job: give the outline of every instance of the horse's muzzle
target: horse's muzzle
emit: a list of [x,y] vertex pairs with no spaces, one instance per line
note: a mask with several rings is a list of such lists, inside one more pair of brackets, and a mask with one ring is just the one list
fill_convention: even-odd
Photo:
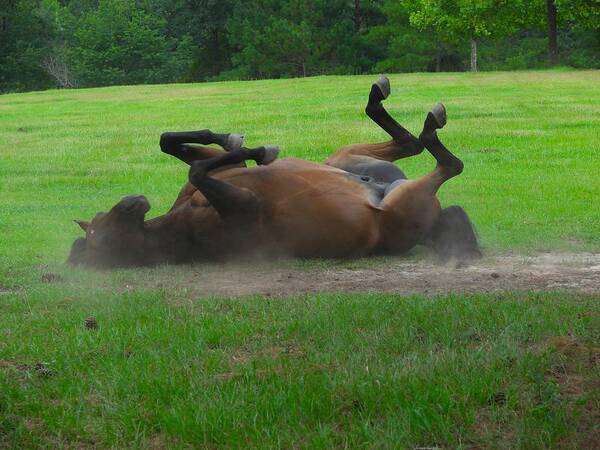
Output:
[[118,204],[119,211],[127,213],[139,213],[143,214],[147,213],[150,209],[150,204],[146,197],[142,195],[133,195],[124,197]]

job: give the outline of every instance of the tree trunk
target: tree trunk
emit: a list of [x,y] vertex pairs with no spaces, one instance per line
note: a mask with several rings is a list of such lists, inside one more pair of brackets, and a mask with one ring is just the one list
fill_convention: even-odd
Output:
[[471,38],[470,42],[471,46],[470,68],[472,72],[476,72],[478,71],[477,62],[477,42],[475,38]]
[[435,59],[435,72],[441,72],[441,60],[442,58],[440,53],[437,53]]
[[355,28],[358,32],[359,31],[361,26],[361,15],[360,0],[354,0],[354,20]]
[[554,0],[546,0],[547,8],[548,36],[548,60],[551,65],[556,65],[558,61],[557,33],[557,10],[556,5]]

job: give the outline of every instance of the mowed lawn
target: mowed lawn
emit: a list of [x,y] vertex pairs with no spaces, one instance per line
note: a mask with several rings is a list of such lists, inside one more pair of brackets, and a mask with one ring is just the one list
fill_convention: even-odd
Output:
[[[191,272],[185,266],[98,272],[63,266],[71,242],[82,233],[71,219],[88,219],[112,206],[124,195],[141,192],[151,200],[150,217],[166,212],[187,176],[187,167],[159,151],[158,140],[161,131],[209,128],[215,131],[246,133],[248,145],[280,143],[284,155],[320,161],[344,144],[388,139],[362,112],[373,76],[339,77],[285,80],[110,88],[0,95],[0,448],[344,448],[598,448],[600,433],[600,298],[556,293],[514,293],[442,297],[332,294],[289,297],[196,298],[177,282]],[[500,73],[391,75],[392,95],[385,103],[390,113],[417,134],[428,110],[440,99],[446,104],[450,121],[439,137],[465,162],[465,172],[441,188],[442,203],[463,205],[475,222],[486,254],[600,250],[600,71],[553,71]],[[432,169],[434,159],[426,153],[400,163],[411,178]],[[280,263],[315,271],[339,262]],[[173,280],[148,287],[141,280],[156,277]],[[85,328],[84,319],[94,316],[98,328]]]
[[[215,131],[245,133],[248,145],[280,143],[284,155],[322,161],[337,148],[350,143],[383,141],[389,137],[363,113],[373,76],[356,76],[207,84],[119,87],[86,90],[54,91],[0,96],[0,209],[0,246],[13,262],[62,261],[70,243],[79,233],[71,219],[91,218],[96,212],[107,210],[126,194],[145,193],[153,206],[151,216],[166,212],[187,176],[186,166],[159,151],[158,141],[161,131],[209,128]],[[392,95],[385,103],[393,117],[417,134],[428,111],[438,101],[446,102],[449,124],[440,133],[442,141],[466,162],[464,174],[446,184],[440,192],[443,204],[463,204],[477,226],[484,247],[491,251],[520,250],[524,251],[600,249],[600,103],[600,71],[577,72],[518,72],[512,73],[391,75]],[[401,162],[409,177],[417,177],[433,168],[434,160],[427,152]]]

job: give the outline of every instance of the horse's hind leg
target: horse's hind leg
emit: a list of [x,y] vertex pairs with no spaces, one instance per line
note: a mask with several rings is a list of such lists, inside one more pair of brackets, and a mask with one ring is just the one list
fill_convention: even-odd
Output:
[[447,122],[446,109],[442,103],[438,103],[428,114],[424,124],[423,130],[419,138],[427,150],[433,155],[437,162],[437,165],[431,185],[437,191],[442,183],[453,177],[462,173],[464,165],[461,160],[452,153],[442,144],[437,135],[437,130],[443,127]]
[[437,174],[430,174],[420,179],[402,184],[385,196],[381,204],[380,243],[378,250],[387,253],[403,253],[419,243],[429,247],[444,261],[451,259],[466,260],[480,257],[481,253],[475,229],[463,208],[456,206],[441,209],[439,202],[431,188],[431,184],[437,184]]
[[382,76],[377,82],[372,85],[367,106],[365,110],[368,116],[385,130],[393,139],[387,142],[375,144],[354,144],[341,148],[324,163],[352,173],[371,176],[381,182],[390,183],[399,179],[406,179],[404,173],[395,165],[391,163],[397,160],[417,155],[423,151],[423,146],[419,140],[407,130],[396,122],[387,112],[383,106],[382,101],[389,96],[390,92],[389,80]]
[[387,77],[382,76],[377,82],[372,85],[367,105],[365,109],[366,114],[392,137],[391,141],[375,144],[353,144],[340,149],[325,162],[336,167],[337,162],[349,157],[356,156],[366,156],[384,161],[393,162],[400,159],[420,154],[423,150],[423,144],[412,134],[406,129],[396,122],[387,112],[383,106],[382,101],[386,99],[390,94],[391,90],[389,80]]
[[[464,260],[482,257],[475,229],[465,211],[460,206],[452,206],[442,210],[423,243],[433,249],[443,260],[454,259]],[[447,122],[446,110],[443,104],[439,103],[428,113],[423,130],[420,136],[421,141],[437,161],[437,165],[426,183],[426,188],[435,193],[444,182],[453,177],[462,173],[464,167],[463,162],[445,147],[438,138],[436,130],[442,128]]]
[[[420,140],[437,161],[435,169],[430,173],[416,180],[403,183],[387,192],[380,206],[382,210],[381,233],[382,239],[381,244],[382,250],[391,251],[404,251],[421,242],[425,242],[429,238],[437,239],[442,233],[436,226],[444,228],[450,222],[455,230],[450,233],[454,237],[466,239],[464,244],[468,246],[469,234],[460,223],[465,223],[456,212],[443,213],[436,197],[437,192],[443,183],[449,179],[461,173],[463,169],[463,163],[444,146],[438,138],[436,130],[443,127],[446,122],[446,115],[444,106],[438,103],[426,118],[423,131],[420,136]],[[438,241],[438,247],[444,247]]]
[[385,109],[382,102],[390,95],[391,91],[389,79],[382,75],[379,80],[372,85],[367,105],[365,109],[366,114],[385,131],[390,135],[395,143],[399,144],[398,148],[393,148],[391,155],[395,160],[419,154],[423,150],[423,146],[418,139],[405,128],[400,125],[397,121],[393,119]]

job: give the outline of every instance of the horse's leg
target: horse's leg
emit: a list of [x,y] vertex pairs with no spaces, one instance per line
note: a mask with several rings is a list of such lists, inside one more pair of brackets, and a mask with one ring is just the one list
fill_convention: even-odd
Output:
[[196,187],[206,198],[219,214],[223,220],[229,221],[234,220],[236,224],[248,223],[256,219],[258,212],[258,201],[250,190],[234,186],[224,181],[213,178],[208,174],[221,167],[239,164],[251,159],[258,163],[276,160],[278,149],[261,147],[256,149],[247,149],[243,148],[208,159],[194,161],[191,165],[189,176],[190,183]]
[[243,135],[233,134],[222,134],[214,133],[209,130],[199,130],[201,131],[179,132],[167,132],[162,134],[160,138],[160,146],[162,151],[179,159],[189,165],[194,161],[214,157],[220,155],[222,151],[212,148],[187,145],[185,144],[201,144],[203,145],[216,144],[222,147],[227,151],[237,150],[243,145]]
[[[390,148],[390,155],[391,159],[385,159],[391,161],[403,158],[416,155],[422,152],[423,146],[416,137],[392,118],[383,106],[382,102],[389,96],[391,91],[389,79],[383,75],[377,82],[372,85],[367,105],[365,111],[368,116],[391,136],[393,140],[398,146]],[[376,157],[378,155],[370,155]]]
[[432,236],[432,231],[440,219],[441,213],[440,204],[436,197],[436,193],[444,182],[462,172],[464,164],[442,144],[437,136],[436,130],[442,127],[446,122],[446,115],[444,106],[438,103],[428,115],[425,122],[423,131],[420,136],[420,140],[436,160],[437,164],[432,172],[416,180],[402,183],[388,190],[380,206],[382,210],[381,233],[381,250],[399,252],[407,250],[418,243],[426,241],[427,237]]
[[436,170],[439,170],[439,174],[432,186],[437,191],[443,182],[453,177],[462,173],[464,165],[461,160],[454,155],[442,144],[437,135],[437,129],[441,129],[445,125],[447,121],[446,109],[442,103],[438,103],[427,116],[422,133],[420,134],[419,139],[428,151],[433,155],[437,162]]
[[388,78],[383,76],[372,85],[367,105],[365,110],[368,116],[388,133],[393,139],[387,142],[376,144],[354,144],[341,148],[324,163],[354,173],[373,176],[379,181],[390,183],[399,179],[406,179],[405,174],[391,162],[419,154],[423,151],[423,144],[413,135],[393,119],[387,112],[383,106],[382,101],[390,95],[390,84]]
[[403,180],[407,178],[403,171],[391,161],[398,159],[398,156],[403,154],[403,150],[401,145],[394,141],[378,144],[355,144],[344,147],[328,158],[325,162],[325,164],[359,175],[372,177],[379,182],[387,183],[391,183],[399,179]]
[[[481,253],[475,229],[463,208],[455,205],[442,210],[423,243],[431,248],[443,259],[455,258],[460,259],[471,259],[481,257]],[[420,139],[427,149],[437,161],[437,166],[427,186],[431,191],[436,192],[445,181],[461,173],[464,167],[462,161],[453,154],[442,144],[437,135],[437,130],[443,127],[447,120],[445,106],[439,102],[427,116]]]

